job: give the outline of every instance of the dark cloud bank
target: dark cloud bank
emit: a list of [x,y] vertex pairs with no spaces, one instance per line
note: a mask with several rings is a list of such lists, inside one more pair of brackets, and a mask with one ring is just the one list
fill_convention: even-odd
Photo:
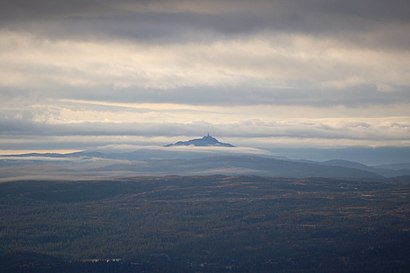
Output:
[[[194,34],[209,31],[217,35],[243,35],[265,30],[289,33],[302,33],[310,35],[328,36],[372,47],[388,47],[408,49],[410,37],[401,35],[410,22],[410,6],[406,0],[378,1],[365,0],[353,1],[320,0],[310,1],[153,1],[39,1],[16,0],[18,1],[2,1],[0,8],[0,17],[3,27],[29,30],[36,33],[60,37],[89,37],[108,36],[151,41],[171,41],[180,42],[184,40],[201,39],[201,35]],[[397,33],[385,33],[382,28],[393,25]]]

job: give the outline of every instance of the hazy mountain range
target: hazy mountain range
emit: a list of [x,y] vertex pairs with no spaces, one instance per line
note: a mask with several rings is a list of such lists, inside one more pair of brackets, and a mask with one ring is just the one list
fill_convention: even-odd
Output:
[[357,162],[342,160],[317,161],[305,160],[294,160],[282,157],[276,157],[259,149],[236,147],[230,144],[220,142],[216,139],[208,135],[203,138],[180,142],[162,147],[154,147],[112,146],[66,154],[50,153],[37,153],[0,156],[0,179],[4,181],[11,179],[54,178],[62,178],[66,179],[71,177],[84,179],[91,178],[107,178],[146,175],[203,175],[214,174],[237,175],[253,175],[277,177],[292,177],[296,178],[313,177],[348,178],[381,179],[387,177],[410,175],[410,164],[403,163],[379,166],[369,166]]

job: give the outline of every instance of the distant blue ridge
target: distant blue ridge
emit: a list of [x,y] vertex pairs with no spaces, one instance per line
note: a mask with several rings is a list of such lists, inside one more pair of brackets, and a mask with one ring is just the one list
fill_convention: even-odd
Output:
[[208,135],[201,137],[203,138],[194,139],[186,141],[179,141],[173,144],[169,144],[163,146],[165,147],[180,146],[198,146],[202,147],[207,146],[229,147],[235,147],[234,145],[227,143],[223,143],[219,141],[215,138],[211,136],[208,133]]

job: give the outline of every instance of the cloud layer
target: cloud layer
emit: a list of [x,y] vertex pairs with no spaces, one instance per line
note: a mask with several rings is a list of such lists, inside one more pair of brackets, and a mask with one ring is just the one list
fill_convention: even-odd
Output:
[[407,32],[410,27],[410,5],[405,0],[383,1],[336,1],[331,0],[287,1],[84,1],[1,1],[0,8],[0,141],[5,149],[46,147],[42,142],[71,149],[93,145],[92,139],[101,138],[101,143],[158,144],[181,138],[202,135],[211,127],[213,133],[244,145],[271,146],[279,145],[350,146],[408,146],[410,141],[410,37]]

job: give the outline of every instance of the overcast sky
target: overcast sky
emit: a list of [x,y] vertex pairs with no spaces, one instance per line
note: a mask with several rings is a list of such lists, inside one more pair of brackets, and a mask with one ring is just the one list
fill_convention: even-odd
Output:
[[273,148],[278,147],[410,147],[410,2],[406,0],[362,0],[198,1],[179,1],[27,0],[2,0],[0,6],[0,148],[3,152],[20,150],[75,149],[111,144],[161,145],[210,133],[223,141],[242,146]]

